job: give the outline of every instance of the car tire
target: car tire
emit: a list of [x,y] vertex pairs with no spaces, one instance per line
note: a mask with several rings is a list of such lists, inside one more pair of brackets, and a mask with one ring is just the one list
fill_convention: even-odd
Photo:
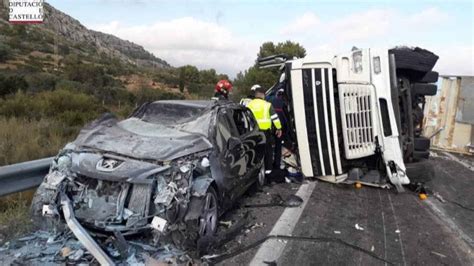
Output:
[[[391,49],[389,53],[394,54],[397,69],[411,70],[423,73],[428,73],[432,70],[437,61],[439,57],[433,53],[427,50],[418,47],[414,48],[402,47],[396,47],[398,48]],[[426,76],[424,74],[420,77]]]
[[411,85],[412,89],[412,92],[417,95],[421,95],[430,96],[436,95],[437,90],[437,86],[434,84],[415,83]]
[[406,173],[409,179],[410,179],[410,183],[414,184],[421,183],[425,183],[432,180],[435,176],[435,172],[433,167],[427,159],[421,159],[416,162],[410,163],[405,164],[406,169]]
[[212,186],[210,186],[207,191],[204,197],[204,202],[201,214],[198,219],[198,238],[208,238],[213,237],[216,232],[218,224],[218,214],[219,214],[217,194]]
[[257,180],[256,184],[257,188],[261,189],[262,188],[265,186],[266,182],[265,167],[263,163],[260,169],[257,176]]
[[414,149],[418,151],[425,151],[429,150],[430,146],[430,139],[425,137],[421,137],[423,136],[419,137],[416,137],[414,140]]

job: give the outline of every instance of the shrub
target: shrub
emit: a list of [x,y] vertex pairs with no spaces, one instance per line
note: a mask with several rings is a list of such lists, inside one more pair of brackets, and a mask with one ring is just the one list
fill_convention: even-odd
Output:
[[9,45],[0,43],[0,62],[5,62],[7,60],[11,58],[12,50]]
[[3,97],[9,94],[15,93],[17,91],[21,90],[25,90],[28,88],[28,84],[24,78],[23,76],[12,75],[10,76],[4,76],[0,75],[0,97]]

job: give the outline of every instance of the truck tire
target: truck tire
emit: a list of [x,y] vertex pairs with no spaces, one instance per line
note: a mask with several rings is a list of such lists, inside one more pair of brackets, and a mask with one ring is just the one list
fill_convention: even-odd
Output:
[[427,137],[419,136],[421,137],[416,137],[414,140],[414,149],[418,151],[425,151],[429,150],[430,144],[430,139],[426,138]]
[[430,72],[433,68],[439,57],[433,53],[427,50],[418,47],[414,48],[404,47],[398,47],[390,50],[389,52],[395,56],[395,60],[397,69],[411,70],[423,73],[422,77],[424,77],[426,73]]
[[432,180],[435,176],[435,172],[433,167],[429,162],[429,161],[425,159],[418,160],[420,161],[405,164],[406,169],[406,173],[409,179],[410,179],[410,183],[414,184],[421,183],[425,183]]
[[413,157],[415,160],[424,159],[428,159],[430,154],[428,150],[421,151],[417,150],[414,150],[413,153]]
[[430,96],[436,95],[437,90],[437,86],[434,84],[415,83],[414,82],[411,86],[412,88],[412,92],[417,95],[421,95]]
[[418,80],[416,80],[416,82],[423,83],[435,83],[437,82],[439,77],[439,73],[435,71],[431,71],[427,73],[424,76]]

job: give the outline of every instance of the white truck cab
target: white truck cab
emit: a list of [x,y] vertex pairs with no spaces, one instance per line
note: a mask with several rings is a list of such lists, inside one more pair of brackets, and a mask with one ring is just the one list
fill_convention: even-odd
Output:
[[[420,158],[413,158],[414,146],[420,146],[420,135],[413,130],[418,127],[413,120],[413,110],[424,102],[424,96],[434,93],[424,94],[421,101],[417,98],[421,95],[411,88],[423,79],[435,64],[422,71],[410,69],[410,63],[403,67],[403,62],[409,55],[398,56],[402,68],[396,68],[397,49],[356,49],[350,52],[338,55],[328,59],[308,58],[285,60],[280,56],[276,56],[260,59],[259,63],[263,67],[280,65],[284,71],[283,77],[285,90],[288,101],[288,111],[300,161],[301,172],[307,177],[314,177],[334,183],[347,182],[359,182],[374,186],[385,187],[395,186],[399,191],[404,191],[402,186],[410,183],[411,176],[407,172],[406,163],[418,162]],[[407,151],[411,148],[411,155],[407,155]],[[405,93],[408,87],[411,92]],[[421,142],[426,143],[425,138]],[[418,145],[414,145],[416,139]],[[282,78],[279,82],[281,87]]]

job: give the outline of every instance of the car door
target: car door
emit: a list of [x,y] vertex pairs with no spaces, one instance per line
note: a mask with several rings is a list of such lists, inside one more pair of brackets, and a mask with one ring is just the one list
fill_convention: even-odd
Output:
[[240,107],[233,109],[233,113],[232,116],[235,128],[236,128],[235,132],[239,134],[239,138],[242,144],[245,160],[245,174],[242,179],[244,187],[248,186],[254,181],[263,160],[264,135],[259,130],[253,115],[247,108]]
[[232,120],[233,109],[223,108],[219,110],[217,117],[216,130],[216,142],[219,153],[220,166],[224,177],[223,185],[228,192],[229,199],[234,199],[242,193],[242,188],[243,180],[246,175],[247,164],[244,147],[236,128]]

